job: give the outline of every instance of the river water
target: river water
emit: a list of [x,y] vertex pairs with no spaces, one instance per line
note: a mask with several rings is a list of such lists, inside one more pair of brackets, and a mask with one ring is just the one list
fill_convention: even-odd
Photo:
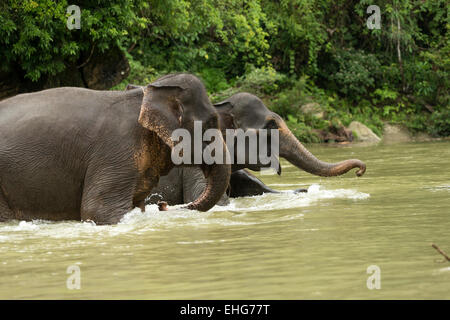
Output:
[[[211,212],[203,213],[179,209],[169,212],[158,212],[156,206],[147,206],[145,214],[135,210],[127,214],[119,225],[99,226],[77,222],[56,223],[44,221],[0,223],[0,299],[88,298],[159,299],[343,299],[351,298],[374,299],[450,298],[450,264],[430,246],[433,242],[450,255],[450,140],[436,142],[370,146],[313,146],[309,149],[323,161],[336,161],[348,158],[359,158],[367,163],[367,173],[358,179],[353,171],[341,177],[323,178],[310,175],[284,162],[282,176],[264,174],[261,178],[274,189],[287,190],[302,187],[308,188],[308,194],[283,193],[235,199],[226,207],[215,207]],[[80,289],[70,289],[78,284]]]

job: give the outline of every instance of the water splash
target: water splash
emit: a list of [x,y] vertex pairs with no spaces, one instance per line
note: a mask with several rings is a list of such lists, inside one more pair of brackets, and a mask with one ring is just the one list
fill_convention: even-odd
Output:
[[[340,199],[363,200],[369,198],[369,194],[350,189],[342,189],[328,190],[322,189],[320,185],[314,184],[308,188],[308,193],[295,193],[291,191],[280,193],[232,199],[227,206],[216,206],[207,212],[201,212],[185,209],[183,205],[171,206],[169,211],[159,211],[157,205],[147,205],[144,212],[137,208],[127,213],[118,225],[106,226],[97,226],[91,223],[70,221],[62,222],[53,222],[42,220],[11,222],[0,224],[0,243],[17,239],[44,237],[55,238],[75,238],[88,241],[94,237],[112,237],[127,234],[137,234],[183,227],[192,227],[197,228],[219,226],[233,226],[259,224],[298,219],[304,218],[304,210],[293,210],[291,209],[308,207],[319,201],[329,199]],[[278,210],[276,214],[272,214],[274,210]]]
[[269,210],[276,210],[310,206],[312,204],[323,199],[344,199],[361,200],[369,198],[369,194],[350,189],[322,190],[320,185],[314,184],[308,188],[308,193],[295,193],[292,191],[288,191],[280,193],[269,193],[257,196],[233,199],[231,200],[229,205],[225,207],[220,206],[216,206],[211,209],[212,212],[228,210],[262,211]]

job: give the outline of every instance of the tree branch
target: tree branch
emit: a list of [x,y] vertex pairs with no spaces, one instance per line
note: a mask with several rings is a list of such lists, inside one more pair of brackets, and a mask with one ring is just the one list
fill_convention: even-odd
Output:
[[440,254],[444,256],[449,263],[450,261],[450,257],[436,245],[434,244],[432,244],[432,247],[437,250]]
[[90,60],[92,56],[94,51],[95,45],[93,44],[89,55],[86,61],[81,64],[77,66],[77,68],[81,68],[85,66]]

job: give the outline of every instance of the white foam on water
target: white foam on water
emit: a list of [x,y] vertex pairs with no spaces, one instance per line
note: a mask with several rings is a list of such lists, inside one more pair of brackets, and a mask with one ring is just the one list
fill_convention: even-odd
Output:
[[[169,211],[159,211],[157,205],[147,205],[143,213],[138,207],[127,213],[117,225],[97,226],[93,223],[69,221],[65,222],[52,222],[43,220],[12,222],[0,224],[0,243],[16,239],[48,237],[53,238],[73,238],[81,244],[85,242],[92,241],[92,237],[112,237],[127,234],[139,234],[156,231],[184,227],[198,228],[216,226],[232,226],[260,224],[300,219],[305,215],[304,210],[290,210],[292,209],[308,207],[322,200],[331,199],[340,199],[363,200],[369,198],[369,194],[350,189],[342,189],[328,190],[322,189],[320,185],[314,184],[309,187],[307,193],[295,193],[291,191],[273,194],[265,194],[260,196],[246,197],[231,199],[227,206],[216,206],[207,212],[200,212],[186,209],[184,205],[171,206]],[[72,241],[70,245],[76,245]]]
[[[436,275],[441,275],[439,274],[450,272],[450,267],[446,267],[433,271],[433,273],[431,274]],[[445,264],[445,261],[441,261],[444,262]]]
[[38,226],[37,225],[32,223],[33,222],[21,221],[20,220],[19,224],[16,229],[17,231],[28,230],[34,230],[38,228]]
[[450,192],[450,184],[442,184],[444,185],[430,186],[424,186],[421,188],[428,190],[426,191],[437,192],[442,192],[442,191],[446,192]]
[[183,245],[200,244],[217,243],[221,243],[226,242],[229,240],[221,239],[219,240],[204,240],[186,241],[179,241],[175,243]]
[[296,188],[304,186],[305,186],[306,188],[307,184],[303,184],[293,183],[289,184],[283,183],[278,183],[276,184],[272,183],[271,182],[270,187],[294,187]]
[[[177,227],[181,225],[197,227],[216,225],[229,226],[269,223],[276,221],[286,221],[300,218],[304,216],[301,210],[292,213],[291,209],[289,213],[282,213],[274,215],[263,215],[266,210],[269,214],[274,210],[280,210],[307,207],[323,199],[342,199],[363,200],[369,198],[369,194],[350,189],[322,190],[319,185],[315,184],[309,187],[307,193],[295,193],[291,191],[273,194],[265,194],[258,196],[231,199],[229,204],[225,206],[216,206],[207,212],[199,212],[186,209],[184,204],[170,207],[169,211],[159,211],[156,205],[147,205],[143,214],[138,208],[125,215],[120,224],[145,225],[154,229]],[[254,212],[259,214],[248,215]]]
[[440,185],[438,186],[437,186],[433,188],[431,188],[432,190],[437,191],[441,191],[445,190],[446,191],[450,191],[450,185]]
[[287,209],[309,206],[314,203],[322,199],[344,199],[361,200],[369,198],[369,194],[350,189],[321,190],[320,185],[314,184],[308,188],[308,193],[295,193],[292,191],[288,191],[280,193],[269,193],[258,196],[249,197],[234,199],[231,200],[229,205],[225,207],[217,206],[211,209],[212,212],[216,211],[231,210],[259,211]]

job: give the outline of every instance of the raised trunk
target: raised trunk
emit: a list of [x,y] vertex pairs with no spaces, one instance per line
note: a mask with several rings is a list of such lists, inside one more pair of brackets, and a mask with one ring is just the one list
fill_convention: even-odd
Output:
[[324,162],[318,159],[307,150],[294,136],[287,127],[280,129],[280,156],[284,158],[297,167],[300,168],[309,173],[320,176],[337,176],[345,173],[354,168],[360,168],[356,173],[357,176],[362,176],[366,169],[366,165],[361,161],[357,159],[351,159],[336,163],[330,163]]

